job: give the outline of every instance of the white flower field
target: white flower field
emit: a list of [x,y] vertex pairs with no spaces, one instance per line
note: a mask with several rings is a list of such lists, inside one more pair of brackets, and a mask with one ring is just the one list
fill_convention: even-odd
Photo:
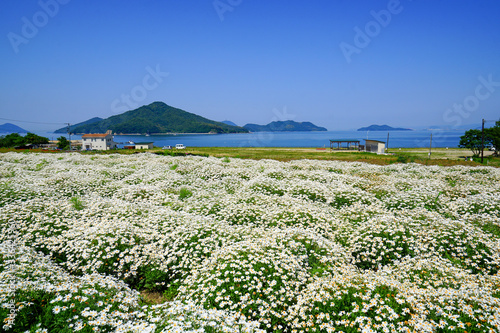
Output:
[[[126,155],[46,154],[0,153],[0,332],[440,332],[500,332],[500,168],[458,166],[446,167],[399,164],[381,166],[352,162],[302,160],[287,162],[246,160],[192,156],[176,157],[142,154]],[[139,292],[144,290],[165,294],[166,303],[155,305],[144,303]]]

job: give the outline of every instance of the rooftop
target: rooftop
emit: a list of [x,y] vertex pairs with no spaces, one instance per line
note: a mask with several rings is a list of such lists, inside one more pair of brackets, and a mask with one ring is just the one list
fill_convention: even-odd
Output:
[[352,139],[330,139],[330,142],[360,142],[360,140]]
[[81,138],[103,138],[107,136],[109,134],[85,134],[81,136],[83,137]]
[[373,142],[384,143],[384,144],[387,142],[377,140],[373,140],[367,139],[364,141],[369,142],[367,141]]

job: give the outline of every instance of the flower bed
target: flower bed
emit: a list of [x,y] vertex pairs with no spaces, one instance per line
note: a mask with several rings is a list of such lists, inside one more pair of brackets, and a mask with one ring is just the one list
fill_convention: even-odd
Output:
[[[412,164],[381,166],[358,163],[307,160],[286,162],[190,157],[175,157],[146,154],[129,155],[39,154],[4,153],[0,156],[0,317],[3,321],[1,332],[255,332],[259,331],[276,332],[412,332],[498,332],[500,328],[500,169],[485,167],[429,167]],[[138,292],[143,290],[162,293],[169,299],[163,305],[146,305]]]

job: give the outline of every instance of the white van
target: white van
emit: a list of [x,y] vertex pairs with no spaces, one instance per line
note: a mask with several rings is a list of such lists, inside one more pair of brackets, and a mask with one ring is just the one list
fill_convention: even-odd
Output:
[[185,149],[186,147],[182,144],[176,144],[175,148],[178,149]]

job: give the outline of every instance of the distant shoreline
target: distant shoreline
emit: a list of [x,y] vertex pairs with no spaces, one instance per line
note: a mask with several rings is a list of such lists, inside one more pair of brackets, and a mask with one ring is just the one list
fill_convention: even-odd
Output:
[[[235,133],[213,133],[207,132],[209,133],[153,133],[149,134],[150,137],[151,136],[166,136],[170,135],[174,136],[179,135],[193,135],[197,134],[204,135],[226,134],[237,134]],[[149,135],[148,134],[136,133],[129,134],[125,133],[115,133],[112,135],[117,136],[147,136]]]
[[[116,136],[158,136],[173,135],[171,136],[180,135],[207,135],[228,134],[249,134],[247,133],[213,133],[207,132],[209,133],[153,133],[149,134],[141,133],[114,133],[111,135]],[[72,135],[78,135],[80,136],[85,135],[90,133],[72,133]]]
[[[209,133],[155,133],[148,136],[138,133],[127,134],[121,133],[116,134],[114,141],[121,142],[154,142],[154,145],[161,147],[181,143],[187,146],[215,146],[238,147],[318,147],[328,147],[331,139],[353,139],[362,141],[369,139],[386,142],[388,136],[387,132],[362,132],[350,130],[346,131],[282,132],[266,132],[240,133],[220,135],[206,135]],[[390,132],[389,147],[429,147],[432,133],[432,148],[439,147],[456,147],[465,131],[454,130],[441,132],[434,130],[417,130],[415,131],[398,131]],[[61,135],[45,132],[34,133],[54,140]],[[81,139],[81,135],[71,135],[70,139]]]

